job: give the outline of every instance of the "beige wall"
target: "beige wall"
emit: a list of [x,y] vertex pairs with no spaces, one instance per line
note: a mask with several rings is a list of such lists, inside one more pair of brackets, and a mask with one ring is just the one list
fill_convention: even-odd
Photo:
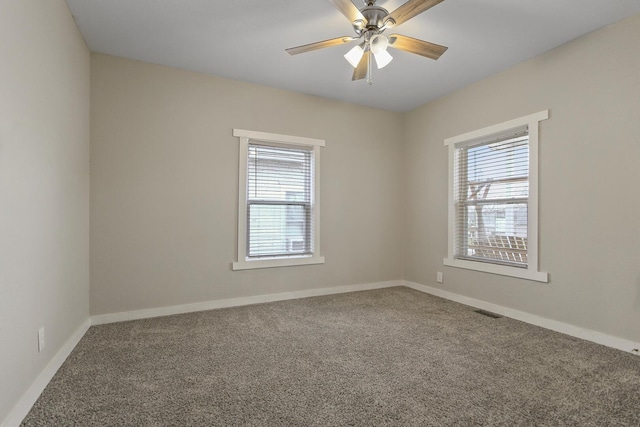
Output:
[[[0,423],[8,416],[13,407],[60,348],[88,318],[89,266],[89,116],[90,58],[88,50],[63,0],[1,0],[0,6],[0,184]],[[41,354],[37,350],[37,329],[45,326],[46,348]]]
[[[638,342],[640,336],[640,113],[640,19],[638,15],[564,45],[549,52],[413,111],[405,116],[406,134],[404,164],[406,170],[405,239],[405,279],[553,319]],[[446,138],[538,111],[550,108],[551,118],[540,125],[540,268],[550,273],[550,283],[546,284],[445,267],[442,262],[447,252],[447,151],[442,143]],[[438,285],[435,280],[437,271],[444,271],[444,285]]]
[[[399,114],[99,54],[92,54],[91,105],[91,314],[100,314],[280,292],[400,279],[402,275],[402,128]],[[238,184],[238,139],[231,136],[234,128],[326,139],[321,155],[321,253],[326,259],[326,264],[232,272],[231,263],[235,260]]]

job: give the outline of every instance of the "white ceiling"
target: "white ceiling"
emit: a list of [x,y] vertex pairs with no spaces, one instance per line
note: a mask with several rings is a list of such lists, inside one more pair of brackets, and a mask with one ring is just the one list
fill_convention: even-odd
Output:
[[[409,110],[603,26],[640,12],[640,0],[447,0],[396,28],[394,32],[448,46],[448,51],[437,61],[393,49],[388,50],[395,58],[385,69],[373,71],[373,86],[363,81],[351,82],[352,69],[342,56],[351,48],[351,44],[291,56],[284,52],[286,48],[345,35],[354,35],[350,22],[327,0],[66,0],[89,47],[92,51],[220,76],[396,111]],[[378,0],[378,5],[391,11],[402,4],[405,0]],[[361,0],[352,0],[360,8],[365,5]]]

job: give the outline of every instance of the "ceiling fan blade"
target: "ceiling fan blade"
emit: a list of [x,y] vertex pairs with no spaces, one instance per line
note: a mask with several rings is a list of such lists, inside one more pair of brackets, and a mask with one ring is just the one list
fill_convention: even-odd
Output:
[[366,78],[368,73],[369,65],[371,58],[371,52],[368,50],[364,52],[364,53],[353,74],[352,81],[360,80]]
[[351,0],[328,0],[353,24],[356,20],[361,20],[363,23],[363,27],[366,26],[367,21],[358,8],[353,4]]
[[395,21],[394,27],[403,23],[419,14],[440,3],[445,0],[409,0],[401,6],[396,9],[387,16]]
[[389,46],[397,49],[416,54],[432,59],[437,60],[448,48],[444,46],[397,34],[388,35]]
[[294,55],[303,53],[324,48],[331,47],[348,43],[354,40],[354,37],[346,36],[336,38],[318,42],[308,44],[290,48],[285,49],[290,55]]

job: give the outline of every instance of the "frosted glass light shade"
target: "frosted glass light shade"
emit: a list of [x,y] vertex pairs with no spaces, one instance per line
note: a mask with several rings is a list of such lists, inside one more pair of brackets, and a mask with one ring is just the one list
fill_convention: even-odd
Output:
[[380,69],[384,67],[389,64],[392,60],[394,58],[385,50],[383,50],[376,53],[374,51],[374,58],[375,58],[378,69]]
[[361,59],[364,54],[364,50],[363,49],[360,45],[357,45],[354,47],[348,52],[344,56],[347,61],[356,69]]
[[388,40],[386,36],[378,34],[378,35],[373,36],[370,41],[370,44],[372,53],[376,54],[386,50],[388,46]]
[[359,63],[362,58],[362,55],[364,55],[364,49],[359,45],[353,47],[344,57],[349,63],[353,68],[357,68]]

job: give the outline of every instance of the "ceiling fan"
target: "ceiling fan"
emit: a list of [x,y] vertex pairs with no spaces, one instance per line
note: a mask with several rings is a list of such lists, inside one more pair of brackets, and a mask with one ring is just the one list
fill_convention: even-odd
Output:
[[447,47],[398,34],[393,34],[386,36],[382,34],[385,30],[398,26],[419,14],[440,3],[445,0],[409,0],[391,13],[376,4],[376,0],[364,0],[365,6],[359,10],[350,0],[329,0],[351,23],[357,36],[345,36],[285,49],[291,56],[323,48],[341,45],[357,40],[362,41],[343,56],[355,69],[351,81],[360,80],[366,78],[368,83],[372,83],[371,79],[372,55],[378,68],[384,68],[393,58],[387,51],[387,46],[436,60],[446,51]]

